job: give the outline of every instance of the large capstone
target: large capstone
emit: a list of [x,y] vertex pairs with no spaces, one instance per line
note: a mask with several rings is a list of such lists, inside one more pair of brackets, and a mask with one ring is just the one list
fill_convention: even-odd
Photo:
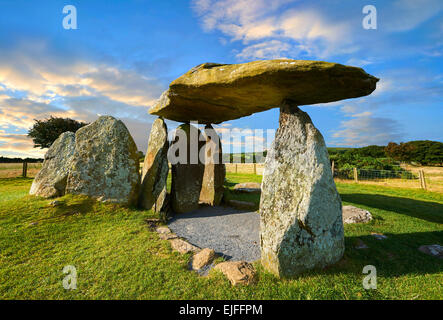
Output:
[[167,127],[163,119],[160,118],[155,120],[152,126],[149,138],[147,150],[143,166],[141,189],[139,203],[142,208],[154,210],[156,212],[160,212],[164,209],[166,200],[167,190],[168,162],[167,155],[169,144]]
[[200,194],[200,203],[211,205],[219,205],[222,199],[224,190],[225,170],[225,166],[222,162],[222,147],[220,138],[215,129],[210,125],[206,125],[204,131],[206,139],[206,143],[200,152],[204,152],[204,158],[205,164],[201,191]]
[[309,116],[298,108],[294,102],[285,101],[282,105],[280,111],[279,127],[273,144],[267,155],[263,177],[260,207],[260,217],[261,257],[263,266],[268,270],[279,276],[292,276],[311,268],[322,267],[335,263],[342,257],[344,250],[344,238],[341,201],[332,177],[328,153],[322,135],[314,126]]
[[171,174],[172,178],[171,191],[171,203],[173,211],[177,213],[183,213],[194,210],[198,208],[203,179],[204,171],[205,167],[199,156],[200,151],[205,143],[203,138],[199,129],[192,125],[188,124],[182,124],[176,130],[175,137],[168,152],[168,158],[171,163]]
[[118,203],[132,205],[137,203],[140,187],[139,158],[136,145],[128,130],[122,121],[116,119],[110,116],[101,116],[94,122],[86,126],[81,128],[76,132],[75,143],[75,151],[72,165],[67,182],[66,193],[79,194],[87,195],[96,198],[101,201],[105,201]]
[[44,161],[41,169],[34,179],[29,194],[48,198],[62,196],[65,194],[65,190],[70,167],[73,159],[75,147],[75,134],[71,132],[64,132],[57,138],[45,154]]
[[329,62],[282,59],[274,60],[256,61],[240,64],[227,64],[205,63],[195,67],[171,83],[168,90],[163,93],[157,103],[150,109],[149,113],[173,120],[184,122],[196,120],[202,123],[217,123],[238,118],[280,106],[281,102],[286,99],[290,99],[298,105],[306,105],[329,102],[368,95],[375,90],[378,79],[366,73],[363,69]]

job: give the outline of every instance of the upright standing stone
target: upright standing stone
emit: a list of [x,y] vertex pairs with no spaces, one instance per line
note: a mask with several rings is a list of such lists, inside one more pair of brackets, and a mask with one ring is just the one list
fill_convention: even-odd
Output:
[[167,192],[167,178],[169,169],[167,155],[169,145],[168,138],[168,133],[166,125],[162,118],[158,118],[153,123],[149,137],[148,146],[143,166],[141,190],[139,201],[140,207],[147,209],[152,209],[156,212],[161,212],[164,208]]
[[262,185],[262,192],[260,206],[261,253],[262,263],[266,269],[280,276],[292,276],[305,270],[317,267],[322,267],[336,262],[342,257],[344,250],[344,240],[341,201],[332,177],[328,153],[321,133],[314,127],[309,116],[295,105],[287,101],[282,104],[280,111],[280,125],[277,131],[275,139],[266,159]]
[[199,152],[205,143],[202,140],[200,130],[194,126],[189,124],[182,124],[177,128],[175,138],[169,150],[169,158],[172,164],[171,171],[172,175],[171,196],[171,202],[173,211],[177,213],[185,213],[197,209],[199,205],[199,200],[202,187],[202,183],[204,171],[204,165],[199,159]]
[[76,132],[75,151],[72,168],[68,177],[66,192],[74,194],[82,194],[97,198],[102,201],[106,201],[120,203],[129,205],[136,204],[138,199],[140,187],[139,160],[136,145],[128,130],[122,121],[116,119],[110,116],[101,116],[94,122],[80,129]]
[[200,203],[211,205],[219,205],[223,197],[225,174],[225,166],[222,162],[222,147],[219,135],[211,125],[206,125],[204,130],[206,138],[206,142],[202,151],[204,153],[205,163],[203,179],[200,197]]
[[75,134],[71,132],[64,132],[57,138],[45,154],[44,160],[42,168],[36,176],[33,182],[29,194],[48,198],[62,196],[64,195],[69,171],[73,158],[75,147]]

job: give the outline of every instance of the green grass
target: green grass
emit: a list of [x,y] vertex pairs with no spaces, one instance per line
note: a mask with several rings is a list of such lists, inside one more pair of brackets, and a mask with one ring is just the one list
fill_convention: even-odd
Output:
[[[65,196],[59,199],[63,205],[56,207],[49,206],[50,200],[27,196],[32,179],[0,179],[0,299],[7,299],[443,299],[443,261],[420,252],[416,249],[423,244],[443,243],[443,195],[424,191],[353,184],[337,184],[344,204],[351,204],[370,210],[375,219],[367,224],[345,226],[346,251],[343,259],[335,265],[322,270],[313,270],[292,279],[281,280],[266,272],[256,263],[260,280],[256,285],[247,287],[232,287],[221,274],[212,271],[209,277],[201,277],[187,270],[189,255],[181,255],[171,250],[169,243],[158,238],[157,234],[147,227],[145,219],[154,216],[151,212],[122,207],[117,205],[98,203],[86,197]],[[364,290],[362,286],[362,268],[369,264],[377,266],[378,290]],[[65,290],[61,284],[65,275],[62,271],[65,265],[74,265],[78,273],[77,290]],[[232,190],[234,182],[260,181],[261,176],[238,174],[228,174],[227,187]],[[352,247],[358,238],[364,241],[370,249],[357,250]],[[385,233],[389,239],[381,241],[370,236],[371,232]],[[260,197],[248,195],[248,200],[258,202]],[[230,197],[239,197],[232,191],[226,191]]]

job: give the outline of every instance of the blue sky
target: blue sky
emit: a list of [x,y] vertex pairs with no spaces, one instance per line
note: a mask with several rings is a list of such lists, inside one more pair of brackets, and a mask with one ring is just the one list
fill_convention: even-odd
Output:
[[[328,146],[360,146],[423,139],[443,141],[443,2],[439,0],[421,0],[368,1],[348,0],[335,1],[269,0],[128,1],[43,1],[0,0],[0,156],[41,156],[45,150],[34,149],[26,134],[34,119],[43,119],[52,114],[90,122],[102,114],[109,114],[124,120],[142,152],[146,149],[150,125],[155,118],[147,113],[148,109],[173,80],[194,66],[204,62],[239,63],[262,59],[287,58],[331,61],[360,67],[381,79],[375,92],[370,96],[321,105],[303,106],[323,134]],[[276,129],[278,125],[278,109],[268,111],[225,123],[225,128],[254,129]],[[362,27],[362,8],[369,3],[377,8],[377,30],[367,30]],[[78,30],[65,30],[62,25],[64,5],[74,5],[77,10]],[[174,128],[178,123],[168,121],[169,129]],[[244,142],[246,150],[250,149],[249,141]]]

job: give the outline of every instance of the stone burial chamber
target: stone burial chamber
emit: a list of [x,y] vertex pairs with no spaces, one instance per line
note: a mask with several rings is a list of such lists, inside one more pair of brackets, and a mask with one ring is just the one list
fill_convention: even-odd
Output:
[[[336,262],[342,257],[344,250],[344,239],[341,200],[332,177],[329,157],[323,137],[313,124],[308,114],[298,108],[302,105],[324,103],[365,96],[373,92],[379,79],[366,73],[363,69],[329,62],[279,59],[236,64],[204,63],[193,68],[172,83],[149,112],[154,115],[186,123],[182,126],[185,132],[195,131],[194,135],[200,135],[199,129],[192,129],[188,123],[193,120],[209,125],[246,116],[276,107],[280,108],[279,128],[265,161],[260,204],[260,235],[261,261],[265,269],[279,276],[290,277],[309,269],[327,266]],[[179,213],[197,208],[205,173],[209,172],[206,182],[216,177],[215,171],[198,163],[172,165],[172,208]],[[190,141],[185,137],[181,141]]]
[[[332,177],[328,153],[322,135],[315,127],[308,114],[302,111],[298,106],[337,101],[369,95],[375,90],[378,79],[366,73],[363,69],[329,62],[280,59],[235,64],[204,63],[193,68],[173,82],[148,113],[159,116],[152,126],[141,177],[136,145],[123,122],[105,115],[74,133],[63,133],[48,150],[41,170],[32,184],[30,194],[46,197],[62,196],[66,193],[89,195],[99,200],[139,206],[163,214],[170,209],[178,214],[193,211],[201,204],[216,206],[222,202],[225,174],[220,137],[212,125],[246,116],[273,108],[280,108],[279,126],[273,143],[267,154],[261,187],[260,213],[260,237],[261,261],[265,269],[279,276],[290,277],[311,268],[324,267],[338,261],[344,253],[344,242],[341,200]],[[175,131],[173,140],[168,142],[168,131],[164,119],[182,122]],[[171,169],[171,194],[167,195],[167,180],[170,163]],[[192,125],[193,120],[206,125],[203,131]]]

